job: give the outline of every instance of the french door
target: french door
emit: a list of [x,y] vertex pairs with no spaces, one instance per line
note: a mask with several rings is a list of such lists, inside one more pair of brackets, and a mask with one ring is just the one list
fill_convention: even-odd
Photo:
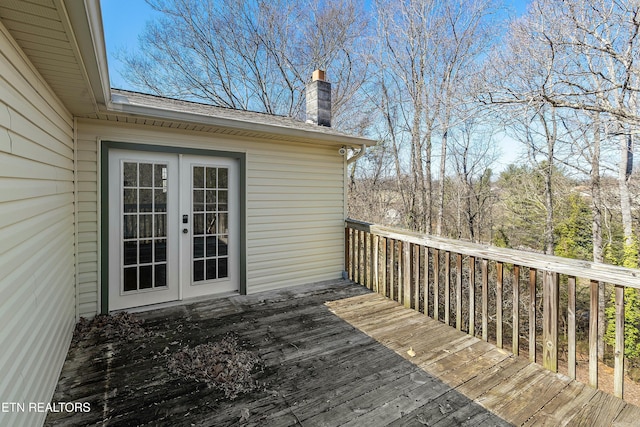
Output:
[[109,310],[124,309],[206,295],[239,291],[239,271],[238,164],[234,159],[113,149],[109,151],[109,263]]

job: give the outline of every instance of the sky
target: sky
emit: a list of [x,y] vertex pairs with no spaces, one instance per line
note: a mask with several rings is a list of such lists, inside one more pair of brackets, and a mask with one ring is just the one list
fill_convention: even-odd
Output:
[[[157,13],[143,0],[101,0],[101,5],[105,38],[109,67],[109,71],[112,87],[123,89],[133,89],[121,76],[122,64],[115,57],[117,52],[123,50],[135,53],[138,47],[138,35],[142,33],[147,22],[153,19]],[[504,3],[518,14],[523,14],[530,0],[504,0]],[[124,9],[128,13],[123,13]]]
[[[144,0],[101,0],[103,24],[109,69],[109,74],[112,87],[127,90],[136,90],[125,81],[121,74],[123,65],[117,58],[117,52],[134,52],[138,51],[138,37],[143,31],[147,22],[154,19],[157,14]],[[500,147],[502,154],[497,171],[502,170],[506,165],[515,161],[520,155],[521,145],[507,137],[500,141]],[[530,0],[504,0],[505,5],[519,15],[524,13]]]

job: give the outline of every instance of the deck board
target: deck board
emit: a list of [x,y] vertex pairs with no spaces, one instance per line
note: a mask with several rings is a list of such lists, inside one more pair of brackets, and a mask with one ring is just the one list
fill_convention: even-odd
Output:
[[[87,340],[74,344],[65,363],[53,401],[91,402],[92,411],[88,413],[49,413],[46,425],[210,425],[223,426],[240,425],[257,426],[331,426],[406,426],[611,425],[632,425],[640,416],[640,408],[543,369],[494,346],[347,281],[336,281],[252,295],[213,299],[140,313],[153,336],[130,343]],[[227,400],[221,393],[196,382],[173,377],[166,368],[166,355],[184,346],[213,341],[232,331],[264,360],[265,370],[260,378],[265,384],[265,389]]]

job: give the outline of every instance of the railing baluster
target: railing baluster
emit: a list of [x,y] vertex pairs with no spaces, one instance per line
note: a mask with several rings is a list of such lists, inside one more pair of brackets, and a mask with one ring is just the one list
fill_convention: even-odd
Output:
[[558,317],[559,295],[558,282],[559,284],[559,274],[549,271],[545,271],[543,275],[543,366],[547,369],[553,372],[557,372],[558,368],[557,362],[558,356]]
[[475,273],[476,269],[475,262],[475,257],[471,256],[469,258],[469,334],[475,337]]
[[433,309],[434,313],[433,318],[439,321],[439,311],[440,313],[439,306],[439,250],[434,248],[433,253],[433,262],[434,284],[434,307]]
[[356,272],[354,273],[356,278],[356,282],[362,284],[362,280],[361,276],[362,266],[361,262],[362,252],[361,246],[362,242],[362,236],[364,232],[357,230],[356,233]]
[[363,284],[369,289],[371,289],[369,278],[370,266],[369,261],[370,263],[369,249],[370,233],[365,232],[363,238]]
[[424,249],[424,272],[423,276],[424,296],[423,294],[424,302],[424,314],[428,316],[430,311],[428,310],[429,304],[429,282],[430,278],[429,267],[429,247],[425,246]]
[[344,270],[346,273],[347,278],[350,278],[350,228],[347,226],[345,226],[344,243]]
[[520,312],[519,308],[520,300],[520,266],[514,264],[512,291],[513,291],[512,310],[512,353],[519,356],[519,337],[520,331],[519,324]]
[[358,232],[356,229],[352,229],[351,232],[351,275],[350,277],[352,281],[357,282],[356,270],[357,256],[356,258],[357,253],[356,249],[357,245],[357,236]]
[[456,260],[456,329],[461,331],[462,321],[462,255],[457,253]]
[[497,281],[496,284],[496,347],[503,349],[503,263],[497,261],[496,266]]
[[402,303],[403,301],[403,281],[404,277],[402,272],[403,268],[403,256],[404,242],[401,240],[397,240],[397,255],[398,259],[397,266],[397,302]]
[[615,337],[614,360],[614,394],[616,397],[623,398],[624,380],[624,353],[625,349],[624,342],[624,322],[625,318],[624,301],[624,286],[615,285]]
[[573,275],[568,278],[568,306],[567,310],[568,332],[568,376],[572,379],[576,379],[576,279]]
[[450,325],[450,252],[446,251],[445,254],[445,303],[444,314],[445,318],[444,320],[445,324]]
[[599,282],[592,280],[590,284],[590,294],[589,339],[589,385],[597,390],[598,387],[598,313],[599,305],[598,298]]
[[380,292],[379,269],[379,236],[375,233],[372,237],[372,261],[373,265],[372,270],[373,279],[372,287],[374,291],[378,293]]
[[403,298],[404,306],[411,309],[411,295],[412,297],[411,288],[411,258],[412,244],[404,242],[403,247],[403,270],[402,274],[403,280]]
[[536,359],[536,269],[531,268],[529,272],[529,295],[530,297],[529,308],[529,360],[535,363]]
[[395,300],[394,278],[395,270],[395,239],[389,239],[389,297],[391,300]]
[[419,312],[420,304],[420,245],[413,245],[413,259],[412,263],[413,277],[413,286],[414,290],[413,305],[415,310]]
[[382,290],[381,295],[388,296],[387,275],[388,264],[387,243],[387,238],[382,236],[382,265],[381,276]]
[[484,341],[488,341],[488,260],[484,259],[482,261],[482,320],[482,338]]

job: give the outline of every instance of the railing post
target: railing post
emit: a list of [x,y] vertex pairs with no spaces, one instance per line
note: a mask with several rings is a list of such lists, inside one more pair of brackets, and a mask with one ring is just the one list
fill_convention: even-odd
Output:
[[543,351],[543,366],[547,369],[553,372],[557,372],[558,368],[557,364],[558,360],[558,321],[559,299],[559,278],[558,274],[550,271],[545,271],[543,275],[543,340],[544,344]]

